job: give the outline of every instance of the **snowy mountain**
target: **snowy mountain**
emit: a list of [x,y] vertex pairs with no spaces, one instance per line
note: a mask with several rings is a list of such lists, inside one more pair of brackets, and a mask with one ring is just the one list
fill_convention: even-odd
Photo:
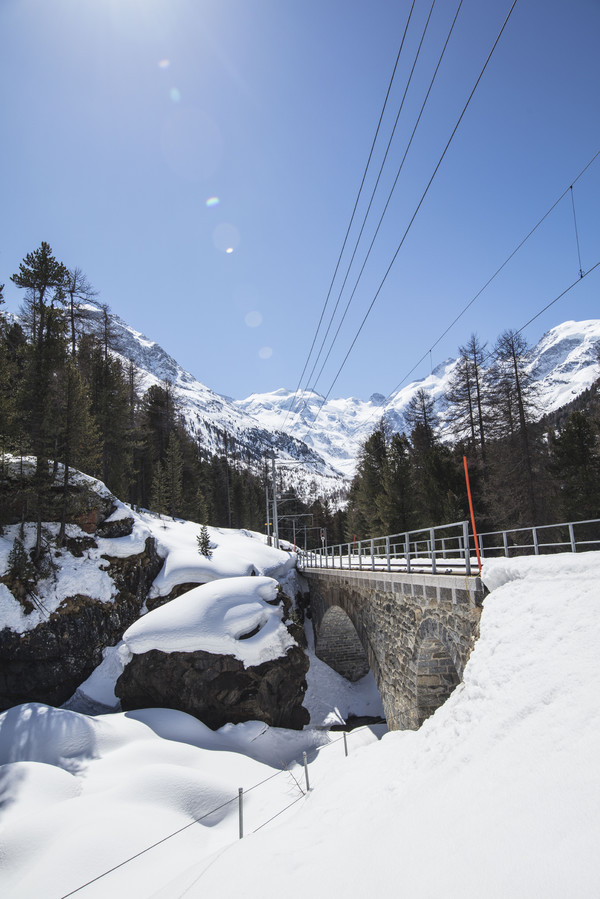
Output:
[[[184,369],[157,343],[149,339],[113,313],[107,313],[111,349],[127,365],[131,360],[137,369],[140,391],[145,392],[151,385],[171,382],[180,411],[190,430],[210,453],[224,453],[224,439],[242,457],[242,464],[262,466],[273,449],[280,463],[295,463],[283,472],[284,482],[293,484],[301,496],[307,498],[316,494],[332,496],[343,489],[355,472],[358,449],[383,416],[394,430],[406,430],[404,414],[410,400],[419,388],[425,389],[437,402],[437,412],[444,411],[447,386],[456,365],[456,359],[446,359],[426,377],[403,386],[386,403],[386,397],[375,392],[366,402],[354,397],[324,400],[318,393],[309,392],[294,400],[294,393],[284,388],[235,400],[217,394]],[[597,351],[600,341],[600,319],[578,322],[568,321],[549,330],[531,351],[529,369],[539,388],[540,415],[551,412],[568,403],[592,384],[600,374]],[[88,329],[93,326],[101,333],[104,327],[104,309],[87,303],[80,311]]]
[[[288,469],[287,480],[292,482],[301,496],[332,495],[344,487],[344,476],[334,465],[296,436],[260,421],[233,401],[214,392],[181,367],[160,345],[133,328],[117,315],[109,312],[108,317],[109,344],[113,353],[127,366],[130,361],[134,363],[140,393],[144,393],[153,385],[171,383],[178,408],[191,433],[195,435],[205,450],[212,454],[224,453],[226,438],[230,453],[238,453],[246,465],[264,466],[268,455],[274,450],[279,463],[293,462],[295,467]],[[93,303],[80,306],[80,312],[86,330],[95,330],[103,334],[105,311]],[[285,470],[282,478],[286,481]]]
[[[438,412],[445,409],[444,396],[457,361],[448,358],[424,378],[406,385],[388,401],[381,394],[373,394],[367,402],[355,398],[331,399],[323,404],[323,397],[315,393],[304,394],[294,402],[294,396],[290,391],[280,390],[270,393],[252,395],[236,403],[239,408],[261,422],[265,428],[281,428],[294,435],[350,478],[354,474],[359,447],[384,415],[394,430],[401,431],[406,428],[404,413],[409,402],[419,388],[423,388],[436,400]],[[549,330],[531,351],[528,368],[538,385],[540,414],[551,412],[568,403],[590,386],[600,375],[597,349],[600,344],[600,319],[578,322],[568,321]],[[288,411],[293,404],[293,413]]]

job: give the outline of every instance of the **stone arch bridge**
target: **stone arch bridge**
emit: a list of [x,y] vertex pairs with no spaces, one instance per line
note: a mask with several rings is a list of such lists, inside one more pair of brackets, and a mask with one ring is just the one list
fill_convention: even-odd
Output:
[[446,699],[462,679],[464,668],[479,632],[479,622],[484,590],[480,578],[455,575],[409,574],[404,572],[360,571],[310,568],[302,571],[309,584],[317,656],[350,680],[357,680],[371,670],[375,676],[390,729],[417,729]]

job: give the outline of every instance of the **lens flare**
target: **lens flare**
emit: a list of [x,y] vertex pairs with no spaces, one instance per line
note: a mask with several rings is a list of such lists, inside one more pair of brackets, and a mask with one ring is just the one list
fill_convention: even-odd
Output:
[[164,69],[165,69],[169,68],[170,64],[170,60],[166,58],[162,58],[158,63],[159,68]]
[[219,205],[220,201],[220,199],[216,196],[211,196],[213,197],[209,197],[206,201],[206,206],[209,208],[215,207]]
[[263,319],[261,314],[258,310],[254,310],[246,314],[245,318],[245,322],[248,327],[253,328],[257,327],[261,324]]
[[272,347],[264,346],[259,350],[258,354],[261,359],[268,359],[272,356],[273,352]]
[[239,246],[240,240],[240,235],[238,229],[230,223],[222,222],[213,230],[213,242],[216,248],[221,251],[230,254]]
[[169,93],[171,101],[175,103],[179,103],[181,100],[181,95],[180,91],[176,88],[172,88]]

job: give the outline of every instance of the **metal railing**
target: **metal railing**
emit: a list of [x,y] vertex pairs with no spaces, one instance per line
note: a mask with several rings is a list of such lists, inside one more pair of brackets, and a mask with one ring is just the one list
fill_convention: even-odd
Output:
[[574,522],[569,522],[508,530],[489,532],[478,534],[481,559],[502,556],[507,558],[522,555],[538,555],[563,551],[577,552],[592,549],[600,550],[600,518]]
[[[379,571],[400,571],[424,573],[463,573],[469,576],[477,566],[475,545],[468,520],[450,524],[323,547],[299,552],[299,568],[349,569]],[[481,559],[571,551],[600,550],[600,519],[580,521],[488,532],[477,534]]]
[[471,542],[468,520],[440,526],[323,547],[299,553],[299,565],[303,568],[342,568],[362,570],[380,570],[429,571],[435,575],[439,565],[456,567],[471,574]]

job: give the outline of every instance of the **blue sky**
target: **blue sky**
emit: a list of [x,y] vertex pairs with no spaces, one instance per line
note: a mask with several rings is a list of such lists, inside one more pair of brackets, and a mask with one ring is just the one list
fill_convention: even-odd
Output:
[[[215,390],[237,398],[282,387],[295,389],[311,344],[349,222],[409,12],[408,0],[13,0],[0,0],[0,62],[3,234],[0,243],[0,283],[4,281],[7,308],[16,311],[22,298],[9,280],[25,254],[46,240],[64,264],[81,267],[113,311],[163,346],[194,375]],[[570,193],[454,328],[428,353],[449,324],[599,150],[600,2],[596,0],[518,0],[506,30],[331,395],[388,394],[424,354],[413,380],[456,351],[473,331],[492,344],[503,328],[519,328],[578,277],[579,266]],[[342,329],[316,388],[325,395],[380,284],[512,3],[507,0],[464,0],[439,73]],[[459,0],[437,0],[373,208],[339,307],[346,305],[413,127]],[[375,169],[357,211],[361,222],[432,2],[417,0],[374,154]],[[573,188],[582,266],[585,272],[600,260],[600,157]],[[525,331],[530,343],[561,320],[599,318],[600,269],[590,274]],[[340,293],[340,278],[334,284],[325,321]]]

